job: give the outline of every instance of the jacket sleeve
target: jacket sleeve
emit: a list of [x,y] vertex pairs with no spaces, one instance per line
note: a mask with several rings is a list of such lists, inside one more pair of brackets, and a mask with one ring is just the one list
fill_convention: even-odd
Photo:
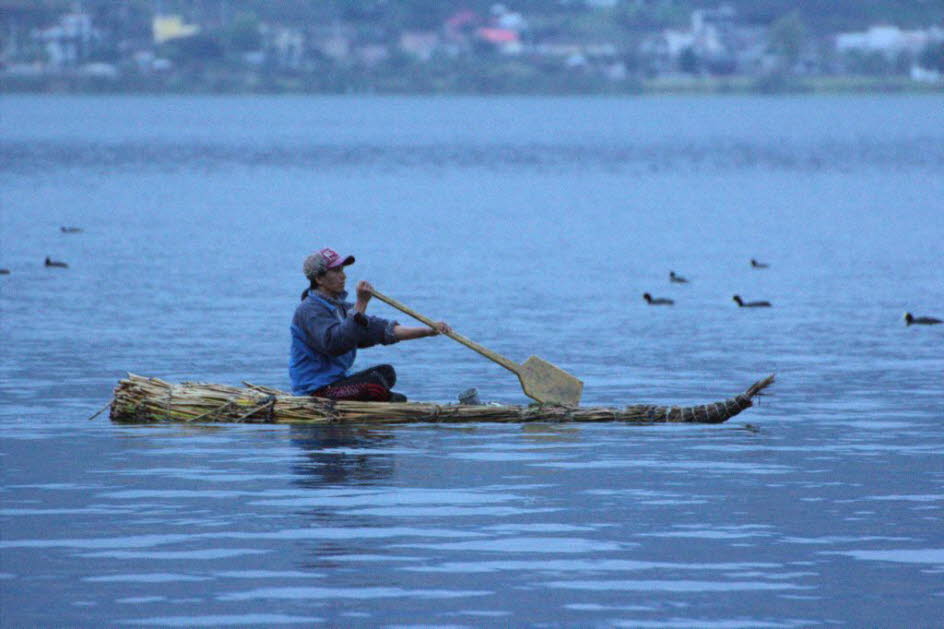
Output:
[[394,328],[399,322],[384,319],[379,317],[367,316],[367,332],[368,340],[367,344],[361,344],[357,346],[360,348],[369,347],[376,344],[388,345],[399,342],[394,333]]
[[367,325],[358,322],[351,313],[341,321],[335,311],[319,304],[315,304],[310,307],[301,309],[297,316],[296,324],[305,331],[306,341],[313,350],[331,356],[339,356],[355,348],[368,347],[380,343],[389,344],[397,341],[393,333],[393,327],[396,323],[373,317],[367,317]]

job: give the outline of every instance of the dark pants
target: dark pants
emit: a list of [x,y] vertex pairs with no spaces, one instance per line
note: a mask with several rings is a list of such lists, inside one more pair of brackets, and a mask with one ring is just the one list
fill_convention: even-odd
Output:
[[363,401],[377,401],[386,402],[391,400],[391,390],[396,382],[396,374],[394,369],[391,365],[383,364],[366,369],[318,389],[310,394],[314,396],[340,400]]

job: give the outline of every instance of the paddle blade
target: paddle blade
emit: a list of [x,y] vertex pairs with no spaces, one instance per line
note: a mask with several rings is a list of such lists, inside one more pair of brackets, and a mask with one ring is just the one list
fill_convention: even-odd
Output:
[[516,370],[525,394],[538,402],[568,405],[574,406],[578,405],[582,394],[583,382],[550,363],[536,356],[532,356]]

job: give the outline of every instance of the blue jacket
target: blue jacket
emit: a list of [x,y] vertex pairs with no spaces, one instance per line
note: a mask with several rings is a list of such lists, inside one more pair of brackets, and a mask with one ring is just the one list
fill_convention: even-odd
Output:
[[356,357],[356,350],[379,344],[389,345],[398,341],[392,330],[397,322],[371,316],[358,315],[353,309],[353,304],[346,302],[347,293],[342,293],[337,301],[312,291],[296,309],[291,326],[291,350],[289,370],[293,393],[297,395],[307,395],[321,387],[346,377]]

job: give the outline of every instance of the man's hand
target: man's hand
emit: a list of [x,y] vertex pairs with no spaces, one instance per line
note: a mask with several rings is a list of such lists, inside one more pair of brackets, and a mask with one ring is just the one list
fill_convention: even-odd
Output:
[[373,296],[373,287],[369,282],[362,280],[356,285],[356,293],[357,297],[355,307],[356,312],[364,313],[368,303]]
[[436,322],[434,327],[429,328],[428,336],[435,336],[441,334],[447,334],[453,331],[451,328],[446,322],[440,321]]

